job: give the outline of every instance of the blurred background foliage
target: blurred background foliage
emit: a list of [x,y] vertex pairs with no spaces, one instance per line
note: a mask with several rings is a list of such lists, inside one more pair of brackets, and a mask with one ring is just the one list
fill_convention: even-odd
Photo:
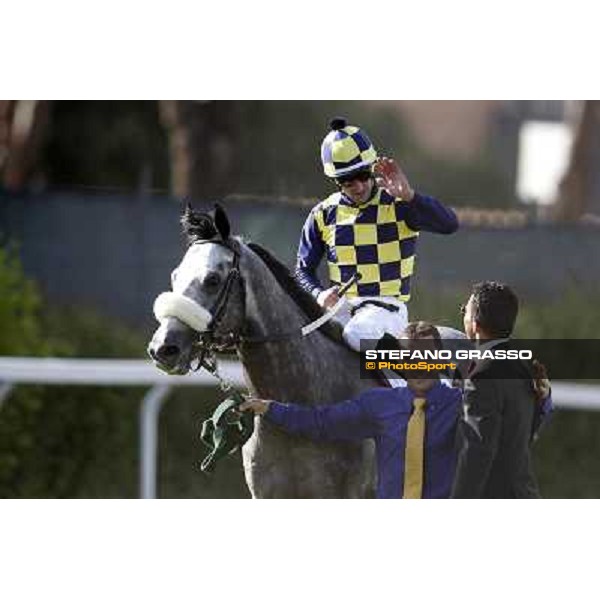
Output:
[[[358,101],[228,101],[201,103],[180,103],[175,107],[161,108],[160,103],[147,101],[62,101],[51,104],[49,124],[43,148],[40,170],[47,185],[54,187],[83,186],[115,186],[134,190],[144,183],[155,189],[206,198],[239,193],[277,197],[320,197],[333,190],[323,176],[320,161],[320,143],[328,129],[330,118],[339,114],[365,128],[381,154],[392,156],[399,160],[417,188],[448,199],[452,204],[503,207],[515,204],[511,182],[492,160],[492,148],[485,150],[469,161],[436,157],[422,149],[397,110],[384,104],[374,109],[369,103]],[[197,150],[185,159],[192,162],[188,169],[196,173],[197,181],[179,181],[177,173],[169,172],[169,131],[184,125],[189,142]],[[174,145],[186,146],[184,136],[175,136]]]
[[239,139],[242,159],[238,186],[240,191],[253,191],[260,194],[319,197],[334,190],[323,177],[320,159],[320,144],[332,115],[345,115],[349,123],[360,124],[368,133],[380,154],[395,157],[410,175],[413,186],[444,198],[453,204],[480,204],[502,207],[514,202],[509,183],[492,164],[489,156],[484,155],[475,161],[445,160],[433,157],[421,149],[407,125],[392,107],[382,106],[375,110],[364,102],[282,102],[270,103],[258,102],[242,103],[240,110],[246,113],[239,119],[247,125]]
[[160,125],[157,102],[139,101],[62,101],[53,103],[50,108],[51,112],[41,156],[40,169],[51,186],[72,186],[109,187],[136,189],[146,168],[160,187],[167,188],[169,167],[166,134]]

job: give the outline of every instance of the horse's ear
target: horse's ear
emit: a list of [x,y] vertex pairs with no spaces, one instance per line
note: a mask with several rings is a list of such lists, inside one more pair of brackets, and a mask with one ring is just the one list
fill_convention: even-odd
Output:
[[214,208],[214,222],[217,229],[223,240],[228,240],[230,233],[230,223],[225,211],[219,204],[215,203]]

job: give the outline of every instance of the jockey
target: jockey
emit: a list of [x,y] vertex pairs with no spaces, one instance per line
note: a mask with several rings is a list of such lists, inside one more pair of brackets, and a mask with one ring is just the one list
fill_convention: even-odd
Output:
[[[337,292],[340,285],[358,273],[360,279],[347,291],[348,304],[341,317],[344,341],[358,352],[361,339],[378,340],[386,333],[395,336],[407,326],[408,316],[406,305],[410,297],[410,283],[414,268],[416,241],[421,230],[450,235],[458,229],[458,221],[454,212],[435,199],[416,192],[396,162],[388,157],[378,158],[376,150],[364,131],[348,124],[342,117],[331,120],[331,130],[321,145],[321,158],[325,175],[335,181],[338,190],[313,208],[304,224],[297,254],[296,277],[302,287],[313,295],[321,306],[329,310],[339,299]],[[324,253],[327,257],[331,287],[324,289],[315,273]]]

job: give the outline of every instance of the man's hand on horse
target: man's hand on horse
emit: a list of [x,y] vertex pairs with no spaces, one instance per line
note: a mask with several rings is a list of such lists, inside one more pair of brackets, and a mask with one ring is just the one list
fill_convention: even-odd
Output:
[[251,411],[258,415],[263,415],[267,412],[272,401],[256,398],[250,398],[238,406],[237,410],[241,412],[250,410]]
[[327,309],[331,308],[340,300],[340,296],[338,294],[338,289],[337,285],[323,291],[318,295],[317,300],[318,304],[323,307]]
[[384,189],[393,196],[398,197],[406,201],[411,201],[415,193],[406,176],[395,160],[387,157],[382,157],[378,159],[373,168],[376,180],[378,186]]

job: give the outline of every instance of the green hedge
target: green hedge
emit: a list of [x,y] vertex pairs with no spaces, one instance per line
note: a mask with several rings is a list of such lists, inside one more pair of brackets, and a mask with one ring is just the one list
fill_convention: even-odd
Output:
[[[126,497],[136,495],[137,446],[136,413],[141,390],[60,386],[17,386],[0,411],[0,497],[11,498],[74,497]],[[34,285],[24,277],[14,251],[0,248],[0,354],[20,356],[124,356],[139,353],[140,343],[121,329],[113,327],[97,317],[86,314],[47,312]]]

